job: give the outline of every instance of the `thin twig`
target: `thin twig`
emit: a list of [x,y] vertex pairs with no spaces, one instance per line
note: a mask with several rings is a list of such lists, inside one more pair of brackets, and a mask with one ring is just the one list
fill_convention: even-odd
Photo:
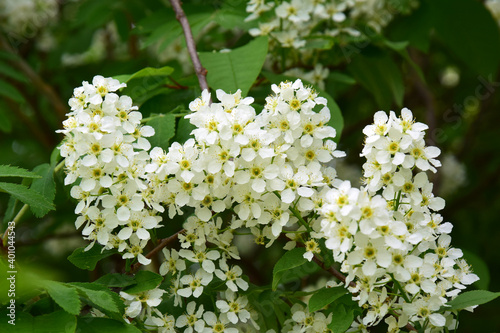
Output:
[[[155,255],[165,247],[177,240],[179,234],[183,233],[186,230],[182,229],[171,236],[162,240],[161,241],[156,247],[147,254],[146,253],[146,258],[150,259],[152,257]],[[131,268],[129,274],[132,274],[136,272],[141,265],[140,263],[135,263]]]
[[[312,260],[324,270],[328,272],[341,281],[345,284],[346,282],[346,277],[341,273],[334,268],[332,267],[326,267],[324,263],[317,256],[313,256]],[[355,288],[356,286],[355,282],[354,281],[350,281],[348,286]]]
[[[12,221],[14,224],[14,226],[18,223],[21,218],[26,212],[29,208],[29,206],[28,204],[24,204],[23,206],[15,217]],[[7,242],[10,228],[7,228],[2,236],[2,246],[5,247],[6,247]]]
[[[42,93],[48,98],[52,105],[59,119],[62,120],[66,117],[67,108],[53,88],[44,81],[31,67],[26,61],[18,57],[17,61],[15,61],[15,65],[28,77],[33,85]],[[16,55],[16,51],[10,45],[3,35],[0,34],[0,48],[12,54]]]
[[207,71],[201,64],[200,60],[197,53],[194,38],[188,21],[185,13],[182,8],[179,0],[169,0],[176,14],[176,19],[178,20],[182,27],[186,41],[187,48],[192,62],[198,79],[201,90],[209,89],[208,84],[206,79]]

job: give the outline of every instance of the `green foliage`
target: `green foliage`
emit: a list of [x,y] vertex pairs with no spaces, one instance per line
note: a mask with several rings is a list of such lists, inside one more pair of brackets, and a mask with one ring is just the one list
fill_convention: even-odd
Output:
[[268,41],[267,37],[260,37],[246,45],[236,49],[226,52],[210,53],[202,51],[199,55],[202,65],[208,70],[207,80],[210,87],[215,90],[221,89],[228,93],[234,93],[240,88],[242,92],[242,96],[246,96],[249,90],[258,76],[264,63],[267,53],[268,45]]
[[346,309],[345,305],[339,305],[334,307],[332,311],[332,320],[328,327],[334,333],[342,333],[349,329],[354,319],[354,310],[350,309]]
[[347,293],[347,290],[342,286],[331,288],[324,288],[320,289],[313,294],[309,300],[308,306],[310,312],[317,311],[323,308],[336,300]]
[[114,273],[110,273],[112,274],[107,274],[102,276],[94,282],[110,287],[126,287],[131,285],[135,283],[135,279],[133,276],[122,274]]
[[[467,65],[478,74],[485,76],[491,75],[497,71],[500,59],[500,32],[497,24],[483,4],[477,1],[465,0],[446,0],[436,1],[426,0],[431,5],[433,17],[433,23],[436,32],[442,42]],[[453,8],[453,14],[450,16],[450,8]]]
[[108,312],[117,313],[123,312],[123,303],[117,293],[110,291],[108,288],[97,283],[83,283],[71,283],[70,285],[75,287],[82,296],[87,298],[90,304],[104,312]]
[[0,182],[0,190],[8,193],[20,201],[30,206],[31,210],[36,217],[42,217],[51,210],[55,208],[53,204],[45,197],[36,191],[27,187],[23,185],[16,184],[10,183]]
[[159,68],[146,67],[135,73],[130,75],[124,75],[116,76],[115,78],[122,82],[126,82],[127,87],[123,88],[122,93],[131,97],[134,102],[135,103],[140,105],[150,98],[169,90],[165,86],[166,83],[171,82],[169,78],[173,71],[173,68],[167,66]]
[[403,97],[405,91],[401,72],[389,55],[385,53],[376,51],[372,54],[361,54],[353,58],[348,68],[356,80],[362,84],[364,88],[372,93],[380,109],[390,109],[393,102],[400,106],[402,105]]
[[283,255],[278,261],[274,267],[273,272],[272,289],[276,290],[277,287],[284,274],[291,269],[303,265],[308,261],[302,256],[305,252],[305,248],[294,248]]
[[14,101],[19,103],[23,103],[25,100],[21,93],[12,85],[6,81],[0,79],[0,96],[2,96],[10,99]]
[[153,147],[160,147],[167,151],[170,144],[170,140],[174,137],[175,133],[175,123],[176,119],[175,115],[171,114],[158,115],[147,121],[146,125],[153,127],[155,131],[155,135],[149,139],[149,141]]
[[[154,29],[145,41],[142,46],[144,48],[159,42],[159,50],[162,51],[178,38],[183,36],[182,28],[170,11],[169,16],[173,18]],[[192,31],[195,36],[209,23],[214,20],[214,15],[211,13],[195,13],[188,16],[189,23]]]
[[40,284],[47,292],[54,301],[64,310],[70,314],[75,315],[79,315],[82,306],[79,297],[77,290],[73,287],[68,286],[60,282],[54,281],[44,281]]
[[140,330],[134,326],[126,324],[124,321],[120,321],[106,318],[86,317],[78,317],[77,327],[78,333],[140,333]]
[[25,312],[17,311],[16,316],[15,325],[8,324],[7,320],[5,320],[7,311],[0,311],[0,314],[4,320],[0,321],[0,332],[17,333],[71,333],[76,332],[77,324],[76,316],[71,315],[64,311],[57,311],[47,314],[34,317]]
[[162,282],[163,278],[161,275],[154,273],[150,271],[139,271],[135,276],[135,284],[132,285],[124,290],[125,292],[134,294],[153,289],[157,287]]
[[0,177],[12,177],[33,178],[41,178],[41,176],[34,172],[31,172],[25,169],[20,168],[15,166],[5,165],[0,165]]
[[55,198],[56,192],[56,185],[54,179],[54,169],[51,165],[47,164],[42,164],[33,169],[33,172],[39,175],[42,178],[34,179],[31,185],[30,189],[35,191],[39,193],[50,202],[53,203]]
[[499,297],[500,297],[500,292],[494,292],[483,290],[472,290],[474,291],[469,291],[459,294],[456,298],[449,302],[448,302],[446,307],[443,307],[443,310],[449,311],[465,309],[467,307],[479,305],[487,303]]
[[94,270],[98,261],[105,258],[110,256],[117,252],[114,250],[106,250],[102,251],[102,248],[98,245],[94,245],[90,250],[84,251],[85,247],[78,248],[75,250],[73,252],[68,258],[69,261],[76,266],[81,269],[90,270]]

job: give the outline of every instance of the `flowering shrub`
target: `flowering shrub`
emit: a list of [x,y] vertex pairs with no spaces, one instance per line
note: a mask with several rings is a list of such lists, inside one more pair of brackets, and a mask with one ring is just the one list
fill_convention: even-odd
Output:
[[[114,79],[96,76],[91,84],[87,82],[75,90],[69,102],[72,110],[64,123],[66,139],[60,148],[67,171],[65,184],[80,183],[71,188],[71,196],[78,200],[76,228],[83,226],[82,235],[92,242],[85,250],[97,243],[108,249],[117,248],[123,257],[147,266],[151,261],[142,254],[154,229],[161,227],[159,213],[168,212],[169,219],[189,211],[178,237],[181,249],[163,249],[165,260],[158,271],[168,281],[169,289],[156,288],[136,294],[122,291],[120,295],[126,303],[125,318],[167,330],[230,332],[259,330],[259,316],[248,301],[249,284],[240,265],[232,263],[241,258],[233,236],[243,229],[250,230],[256,243],[269,247],[279,237],[288,236],[287,250],[298,249],[304,259],[322,264],[330,257],[339,264],[345,286],[338,286],[333,279],[322,287],[347,289],[362,311],[351,327],[371,327],[384,319],[392,332],[409,325],[432,331],[454,328],[457,324],[452,311],[446,311],[447,303],[478,278],[463,259],[461,250],[451,247],[451,225],[437,212],[444,207],[444,200],[433,195],[426,171],[436,172],[441,163],[435,158],[441,153],[437,147],[426,147],[424,140],[426,125],[415,121],[410,110],[403,109],[400,116],[382,111],[376,112],[373,124],[364,127],[365,145],[361,154],[367,160],[363,166],[364,186],[358,189],[338,178],[330,161],[346,154],[336,149],[335,130],[329,126],[330,114],[326,99],[299,80],[272,86],[273,94],[268,97],[263,110],[257,114],[251,97],[242,98],[240,90],[231,95],[217,89],[217,103],[210,103],[211,97],[207,90],[189,105],[191,113],[186,116],[195,127],[193,137],[182,144],[173,142],[166,153],[161,147],[152,147],[146,138],[154,135],[153,127],[141,125],[141,115],[127,95],[118,96],[116,91],[126,85]],[[291,310],[293,316],[284,323],[283,332],[302,330],[324,332],[332,321],[333,313],[320,309],[312,310],[302,305],[299,297]],[[185,309],[187,314],[176,318],[157,309],[163,299]],[[197,305],[195,300],[208,293],[216,302],[211,306]]]
[[489,314],[492,305],[476,308],[500,296],[488,290],[491,277],[486,263],[495,262],[494,241],[484,241],[498,229],[488,224],[495,214],[495,197],[497,161],[475,137],[491,139],[497,114],[483,112],[495,102],[496,76],[500,62],[500,30],[496,20],[496,1],[453,0],[361,1],[220,1],[213,4],[195,0],[191,3],[134,0],[106,2],[99,0],[60,1],[25,0],[0,3],[0,96],[0,129],[1,135],[0,190],[9,200],[0,203],[2,234],[0,269],[7,284],[0,284],[0,332],[182,332],[186,333],[287,332],[422,332],[479,331],[496,324]]

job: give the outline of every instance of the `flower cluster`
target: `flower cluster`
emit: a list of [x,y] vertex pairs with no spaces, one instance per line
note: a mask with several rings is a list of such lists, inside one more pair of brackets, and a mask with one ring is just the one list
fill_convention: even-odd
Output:
[[[425,172],[429,170],[435,172],[440,163],[435,158],[441,153],[437,147],[425,147],[424,138],[425,124],[415,122],[411,110],[403,109],[399,118],[391,111],[389,117],[384,111],[376,112],[373,124],[364,128],[366,139],[362,154],[367,160],[363,167],[365,187],[352,188],[349,182],[344,182],[339,186],[333,188],[325,194],[324,204],[319,211],[322,216],[321,226],[326,240],[326,247],[332,250],[336,261],[341,262],[341,271],[347,274],[346,283],[355,282],[349,288],[360,305],[369,310],[358,322],[365,327],[378,324],[390,310],[400,315],[397,326],[392,317],[385,322],[399,328],[410,322],[425,325],[432,331],[441,331],[445,327],[451,329],[456,325],[450,312],[439,313],[440,308],[478,278],[462,258],[462,251],[452,247],[450,233],[453,226],[448,222],[444,223],[438,211],[444,208],[444,200],[432,194],[433,186]],[[389,283],[395,296],[388,297]]]
[[[286,66],[289,75],[303,79],[323,87],[325,78],[330,74],[328,68],[324,68],[318,60],[318,54],[314,53],[314,49],[331,48],[333,44],[343,45],[362,42],[376,31],[378,32],[384,27],[398,14],[407,14],[419,4],[417,0],[398,1],[386,0],[375,1],[357,0],[326,1],[298,0],[281,1],[267,0],[250,0],[247,4],[246,11],[251,14],[245,20],[250,21],[256,21],[259,26],[248,30],[252,36],[270,36],[270,48],[273,61],[281,58],[281,64]],[[314,65],[314,70],[304,71],[303,64]],[[297,67],[297,59],[300,59],[301,67]]]
[[[242,98],[239,89],[234,95],[217,90],[218,103],[209,104],[210,96],[207,92],[190,104],[191,114],[186,117],[197,127],[192,133],[194,137],[183,144],[173,143],[167,153],[158,148],[152,149],[150,155],[152,163],[146,166],[146,170],[163,185],[159,186],[160,200],[167,207],[170,218],[191,209],[192,213],[184,224],[185,231],[179,235],[181,251],[164,249],[165,261],[160,268],[160,274],[169,276],[173,282],[172,293],[175,305],[183,305],[182,299],[197,299],[210,286],[223,284],[225,289],[220,290],[215,311],[206,311],[200,306],[197,311],[193,301],[188,304],[186,319],[180,316],[175,326],[186,331],[223,328],[230,332],[232,325],[254,329],[247,298],[238,294],[248,288],[248,283],[242,277],[242,269],[237,265],[229,265],[230,259],[239,259],[238,249],[232,244],[234,230],[241,227],[250,228],[257,242],[271,245],[281,233],[283,228],[294,226],[298,221],[290,209],[298,205],[302,211],[297,217],[312,211],[319,189],[327,187],[335,179],[335,170],[320,165],[344,154],[336,150],[336,144],[327,138],[335,137],[335,129],[326,125],[331,117],[325,101],[299,80],[272,86],[275,95],[269,97],[263,111],[258,115],[251,105],[253,98]],[[229,210],[235,212],[229,217],[223,213]]]
[[66,172],[65,185],[74,184],[71,190],[71,196],[79,201],[75,213],[80,214],[76,221],[76,228],[83,227],[82,233],[87,239],[92,241],[88,249],[96,242],[107,248],[115,248],[124,253],[123,258],[137,258],[143,264],[147,264],[151,261],[142,254],[142,250],[150,238],[150,230],[159,227],[160,218],[157,214],[165,209],[154,200],[154,192],[146,173],[146,167],[149,160],[148,152],[151,146],[146,137],[154,136],[154,128],[141,125],[142,115],[132,103],[131,97],[118,95],[114,92],[126,85],[114,79],[95,76],[91,84],[83,81],[83,86],[75,89],[74,94],[69,103],[71,110],[63,124],[65,129],[59,131],[67,136],[60,148],[60,153],[65,159]]
[[[390,330],[396,332],[404,325],[418,323],[432,332],[455,325],[452,313],[438,311],[468,285],[478,280],[462,257],[462,252],[450,245],[452,226],[437,213],[444,207],[444,200],[434,195],[426,171],[437,171],[439,148],[425,146],[424,133],[428,126],[414,121],[411,110],[403,109],[399,117],[394,113],[377,112],[373,123],[363,130],[367,138],[361,155],[367,160],[363,167],[363,188],[353,188],[350,182],[337,179],[336,171],[329,163],[345,154],[336,149],[327,101],[299,80],[272,86],[273,94],[267,98],[263,110],[258,114],[252,105],[254,98],[216,91],[218,102],[210,103],[211,95],[206,91],[188,106],[192,112],[186,118],[196,127],[191,133],[194,137],[181,144],[174,142],[167,151],[157,147],[152,149],[146,137],[155,134],[151,127],[141,125],[141,115],[128,96],[118,96],[115,92],[124,86],[116,80],[98,76],[75,90],[68,119],[64,123],[65,142],[60,148],[66,164],[66,184],[73,184],[70,195],[78,200],[76,225],[86,238],[107,248],[117,248],[125,258],[135,258],[144,265],[150,262],[142,253],[154,229],[160,227],[160,212],[173,218],[177,215],[186,215],[183,229],[177,235],[179,247],[163,248],[164,261],[159,270],[171,287],[169,291],[158,288],[136,294],[120,293],[126,305],[126,320],[141,320],[146,327],[164,332],[220,332],[259,331],[255,313],[244,293],[250,287],[241,267],[233,263],[241,257],[234,241],[235,230],[248,229],[256,243],[268,247],[284,234],[290,239],[284,249],[304,246],[306,260],[331,257],[341,265],[341,270],[346,276],[346,286],[364,311],[353,325],[353,330],[376,325],[389,314],[398,316],[385,318]],[[285,321],[282,332],[325,332],[333,317],[321,311],[311,313],[297,302],[292,308],[292,317]],[[184,308],[185,313],[176,318],[156,309],[166,298],[175,306]],[[209,307],[200,301],[207,292],[214,296],[213,307]]]
[[58,10],[58,4],[57,0],[4,0],[0,5],[0,22],[5,21],[4,28],[9,32],[20,35],[29,34],[33,33],[46,25],[53,19],[56,17]]

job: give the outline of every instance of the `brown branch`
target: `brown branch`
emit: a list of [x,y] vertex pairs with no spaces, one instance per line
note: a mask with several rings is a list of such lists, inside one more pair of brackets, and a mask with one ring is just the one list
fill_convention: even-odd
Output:
[[176,19],[178,20],[182,27],[186,41],[187,48],[192,62],[198,79],[201,90],[209,89],[208,84],[206,79],[207,71],[201,64],[200,60],[197,53],[194,38],[188,21],[184,11],[181,6],[180,0],[169,0],[176,14]]
[[[52,105],[59,119],[62,120],[66,118],[67,107],[65,105],[51,86],[46,83],[31,67],[26,61],[19,57],[15,63],[19,70],[23,72],[37,89],[48,98]],[[0,34],[0,48],[11,54],[17,55],[16,52],[8,42],[3,35]]]
[[[341,281],[345,284],[346,282],[346,277],[341,273],[334,268],[332,267],[326,267],[324,263],[315,255],[316,256],[313,256],[312,260],[324,270],[328,272]],[[354,281],[350,281],[348,286],[355,288],[356,286],[355,282]]]
[[[150,259],[165,247],[177,240],[179,234],[183,233],[186,230],[182,229],[171,236],[162,240],[161,241],[155,248],[148,253],[146,254],[146,258]],[[130,272],[128,272],[128,274],[132,274],[136,272],[141,265],[140,263],[135,263],[131,268]]]

